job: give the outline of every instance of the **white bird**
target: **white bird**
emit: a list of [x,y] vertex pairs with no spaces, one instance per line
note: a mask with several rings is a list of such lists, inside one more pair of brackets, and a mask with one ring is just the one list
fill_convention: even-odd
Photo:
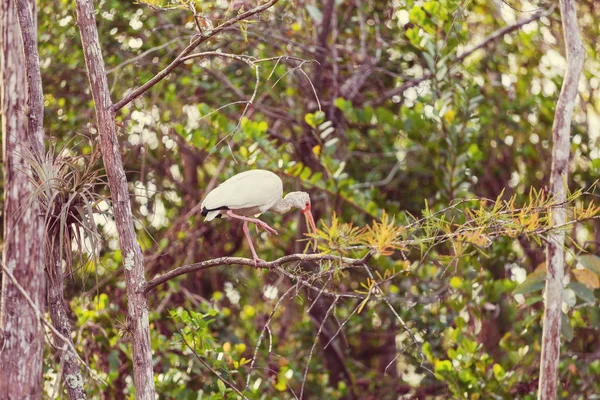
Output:
[[223,216],[243,220],[243,231],[248,241],[255,265],[264,261],[258,257],[249,234],[248,223],[251,222],[270,233],[277,234],[277,231],[264,222],[256,218],[261,214],[267,211],[271,211],[281,214],[287,213],[293,207],[301,210],[313,231],[317,230],[312,216],[310,198],[307,192],[290,192],[283,199],[283,182],[276,174],[266,170],[255,169],[240,173],[226,180],[207,195],[201,205],[203,215],[207,222]]

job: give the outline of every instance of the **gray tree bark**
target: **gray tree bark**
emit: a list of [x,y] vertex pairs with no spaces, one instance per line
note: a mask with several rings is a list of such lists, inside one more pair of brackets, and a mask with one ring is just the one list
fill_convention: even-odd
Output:
[[[25,59],[25,68],[27,77],[29,118],[28,127],[32,141],[33,152],[40,161],[44,158],[44,146],[42,141],[44,136],[43,119],[44,112],[42,78],[40,69],[35,18],[35,10],[28,0],[16,0],[17,12],[21,34]],[[48,276],[48,303],[49,311],[54,327],[65,337],[71,340],[71,329],[64,297],[64,282],[58,230],[58,226],[48,226],[48,231],[44,234],[48,245],[45,256],[45,265]],[[61,338],[56,338],[56,346],[59,350],[63,371],[62,371],[69,399],[82,400],[86,398],[82,377],[77,357],[71,353],[73,346],[68,346]],[[70,242],[65,244],[64,248],[68,251]],[[67,256],[66,261],[71,260]]]
[[[62,255],[60,249],[59,236],[56,225],[49,233],[47,250],[46,251],[46,270],[48,274],[48,309],[53,326],[65,337],[71,341],[72,330],[68,315],[68,307],[64,298],[64,275],[62,263]],[[82,400],[86,399],[86,393],[78,359],[73,353],[72,346],[68,346],[61,338],[55,336],[55,347],[58,349],[62,366],[62,375],[67,391],[68,398],[71,400]],[[70,262],[70,258],[65,256],[65,261]]]
[[128,323],[132,333],[134,381],[137,399],[154,400],[155,392],[153,375],[147,299],[142,290],[145,286],[144,261],[134,228],[128,186],[119,149],[119,145],[107,78],[94,15],[94,6],[92,0],[76,0],[77,18],[92,94],[94,100],[98,131],[103,159],[108,179],[116,226],[123,258],[128,298]]
[[[17,5],[14,0],[0,1],[0,88],[3,141],[5,192],[3,265],[9,270],[31,298],[38,309],[43,310],[45,305],[44,246],[39,245],[44,241],[43,225],[37,203],[33,202],[29,207],[25,207],[32,194],[33,188],[24,171],[27,166],[21,155],[28,151],[36,154],[39,149],[43,149],[43,131],[29,131],[29,127],[26,71],[23,67],[25,62],[17,15]],[[41,398],[44,335],[42,323],[11,280],[4,277],[2,281],[2,296],[0,304],[0,399]]]
[[[578,83],[582,72],[584,60],[584,50],[579,31],[574,0],[560,0],[560,7],[566,53],[567,65],[564,79],[556,108],[552,132],[553,140],[552,163],[550,182],[550,193],[558,205],[565,203],[566,199],[569,155],[570,151],[570,128],[573,111],[577,99]],[[547,272],[545,295],[545,309],[543,323],[542,350],[541,356],[538,398],[542,400],[556,399],[558,380],[558,365],[560,357],[560,348],[561,314],[564,271],[564,242],[565,234],[564,230],[556,230],[549,235],[546,258]],[[566,210],[562,205],[553,210],[553,222],[554,226],[563,225],[566,221]]]

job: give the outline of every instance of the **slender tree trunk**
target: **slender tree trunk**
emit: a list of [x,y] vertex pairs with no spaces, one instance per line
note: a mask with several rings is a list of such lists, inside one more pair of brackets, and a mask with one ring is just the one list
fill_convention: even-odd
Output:
[[[553,138],[552,165],[550,187],[551,194],[557,203],[562,205],[566,200],[566,183],[568,175],[568,166],[570,147],[570,127],[573,111],[577,96],[578,83],[582,72],[584,59],[584,50],[579,32],[574,0],[560,0],[560,6],[566,51],[567,67],[561,91],[557,104],[552,132]],[[545,294],[546,299],[543,326],[542,346],[538,398],[544,400],[555,399],[558,382],[558,365],[560,357],[560,335],[562,296],[564,271],[564,242],[565,234],[563,230],[556,230],[549,235],[546,258],[547,262],[547,276]],[[564,224],[566,220],[566,208],[558,206],[553,212],[553,222],[554,226]]]
[[[15,0],[22,41],[28,90],[28,109],[29,115],[28,128],[33,154],[41,161],[44,157],[44,147],[43,142],[44,132],[43,121],[44,111],[43,88],[39,60],[34,3],[30,3],[29,0]],[[57,226],[50,226],[45,234],[45,239],[47,244],[45,256],[45,266],[49,278],[47,287],[49,312],[55,328],[66,338],[71,339],[71,327],[64,298],[64,282],[59,237]],[[61,339],[57,338],[56,343],[60,355],[63,375],[69,399],[84,400],[86,396],[78,359],[72,352],[71,348]],[[70,241],[66,241],[64,248],[69,252],[70,246]],[[70,262],[70,257],[66,257],[66,261]]]
[[[34,188],[23,171],[27,167],[21,155],[27,151],[36,152],[43,147],[43,131],[28,131],[28,111],[26,71],[23,67],[25,61],[17,16],[17,5],[14,0],[0,1],[0,63],[1,77],[0,81],[4,168],[5,208],[4,213],[4,242],[3,265],[11,272],[39,309],[43,311],[45,303],[45,279],[43,266],[44,246],[39,245],[44,241],[43,225],[37,203],[33,202],[26,208]],[[2,281],[2,296],[0,306],[0,399],[42,398],[42,373],[44,340],[42,323],[13,283],[5,277]]]
[[153,375],[147,299],[144,293],[139,290],[145,283],[143,256],[134,229],[127,181],[120,154],[116,127],[105,69],[94,14],[93,0],[76,0],[77,19],[94,102],[102,154],[110,188],[116,226],[119,238],[124,265],[128,299],[128,323],[132,333],[134,381],[137,399],[154,400],[155,392]]
[[[68,308],[65,303],[64,294],[64,276],[58,232],[55,232],[53,239],[48,237],[48,247],[46,253],[46,270],[48,274],[48,309],[53,326],[65,337],[70,340],[72,331],[68,315]],[[86,394],[84,388],[84,383],[80,368],[78,359],[73,355],[70,347],[60,339],[56,337],[55,342],[55,346],[60,352],[61,363],[63,366],[62,374],[67,390],[68,398],[72,400],[82,400],[86,399]],[[70,262],[70,257],[65,257],[66,262]],[[67,266],[66,271],[71,270]]]
[[28,99],[28,106],[27,110],[29,115],[28,126],[29,136],[33,152],[41,160],[44,153],[44,130],[43,126],[44,108],[43,91],[41,75],[37,42],[37,30],[35,1],[31,2],[28,0],[16,0],[16,5],[19,24],[23,47],[24,56],[24,63],[27,77]]

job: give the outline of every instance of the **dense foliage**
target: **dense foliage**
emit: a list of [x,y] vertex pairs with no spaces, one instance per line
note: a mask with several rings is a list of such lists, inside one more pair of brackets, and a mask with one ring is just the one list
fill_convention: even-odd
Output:
[[[291,263],[263,274],[250,267],[222,266],[179,277],[151,291],[149,299],[155,379],[160,398],[239,398],[238,389],[251,399],[326,398],[394,399],[399,398],[535,398],[540,352],[544,249],[552,203],[544,191],[550,172],[552,120],[564,68],[560,17],[549,2],[368,0],[280,1],[266,12],[211,39],[197,50],[209,53],[191,58],[156,86],[116,114],[139,238],[145,253],[148,279],[179,266],[228,255],[250,256],[239,223],[225,220],[203,223],[198,205],[208,188],[238,172],[253,168],[269,169],[281,175],[287,191],[309,190],[318,222],[318,251],[358,259],[369,253],[368,266],[346,267],[342,261]],[[569,208],[569,234],[563,323],[560,398],[587,399],[600,391],[600,310],[598,306],[600,229],[594,221],[593,186],[600,171],[599,10],[594,0],[580,0],[578,6],[587,59],[573,126]],[[105,383],[85,373],[90,398],[134,397],[122,261],[105,186],[93,183],[93,209],[102,241],[83,235],[68,284],[76,349]],[[97,3],[97,21],[114,102],[154,76],[179,53],[196,33],[257,4],[247,0],[150,4],[105,0]],[[46,130],[63,158],[102,181],[101,162],[93,172],[80,155],[95,155],[95,119],[72,2],[53,0],[39,3],[39,41],[46,107]],[[269,261],[290,253],[313,252],[301,214],[291,213],[283,217],[267,214],[261,217],[281,232],[279,236],[252,233],[260,256]],[[48,347],[45,374],[48,398],[53,396],[60,364]],[[490,34],[526,19],[531,20],[486,43]]]

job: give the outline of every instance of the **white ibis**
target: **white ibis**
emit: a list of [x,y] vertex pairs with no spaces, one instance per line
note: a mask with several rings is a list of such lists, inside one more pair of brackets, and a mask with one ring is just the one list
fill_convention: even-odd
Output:
[[313,231],[317,231],[311,212],[311,204],[309,195],[305,192],[290,192],[283,199],[283,182],[276,174],[266,170],[255,169],[243,172],[233,176],[225,181],[209,193],[201,204],[203,216],[207,222],[223,216],[243,220],[243,231],[248,241],[256,267],[259,261],[263,261],[258,257],[249,234],[248,223],[251,222],[269,233],[278,234],[277,231],[264,222],[256,218],[261,214],[267,211],[271,211],[281,214],[287,213],[293,207],[301,210]]

